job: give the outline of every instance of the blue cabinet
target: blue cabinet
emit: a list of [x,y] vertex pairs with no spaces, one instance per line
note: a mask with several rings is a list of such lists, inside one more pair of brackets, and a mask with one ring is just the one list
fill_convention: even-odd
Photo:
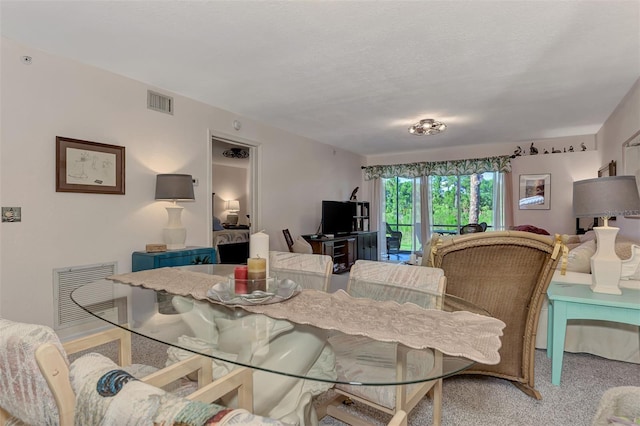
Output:
[[207,264],[216,263],[216,252],[215,248],[209,247],[186,247],[188,248],[155,253],[137,252],[132,253],[132,272],[165,267],[182,266],[200,264]]

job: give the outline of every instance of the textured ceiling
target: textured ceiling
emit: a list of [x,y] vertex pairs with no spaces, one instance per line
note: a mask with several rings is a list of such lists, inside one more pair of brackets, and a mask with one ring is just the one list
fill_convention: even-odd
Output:
[[[640,74],[640,1],[265,1],[84,1],[1,1],[1,35],[31,46],[139,80],[313,139],[364,155],[407,152],[436,147],[537,140],[546,138],[596,133]],[[437,118],[449,124],[446,132],[436,136],[412,136],[406,130],[411,123],[425,117]]]

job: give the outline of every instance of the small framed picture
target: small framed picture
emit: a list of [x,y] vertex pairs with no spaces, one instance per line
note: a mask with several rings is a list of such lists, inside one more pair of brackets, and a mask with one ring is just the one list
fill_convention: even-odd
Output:
[[125,194],[125,147],[67,138],[58,136],[56,140],[56,192],[100,193],[105,194]]
[[520,175],[519,206],[519,210],[550,210],[550,174],[542,174],[532,175],[528,174],[526,175]]
[[598,170],[598,177],[603,177],[616,176],[616,161],[612,161]]

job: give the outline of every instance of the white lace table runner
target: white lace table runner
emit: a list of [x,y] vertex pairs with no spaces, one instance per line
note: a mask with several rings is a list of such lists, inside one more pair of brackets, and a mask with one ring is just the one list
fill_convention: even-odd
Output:
[[[241,306],[245,310],[278,319],[284,319],[300,324],[306,324],[329,330],[337,330],[346,334],[366,336],[379,341],[400,343],[416,349],[433,348],[451,356],[462,356],[480,363],[493,365],[500,361],[499,350],[501,346],[500,338],[505,323],[497,319],[464,311],[452,312],[424,309],[409,303],[401,305],[392,301],[378,301],[362,298],[353,298],[341,289],[332,294],[314,290],[303,290],[299,295],[284,302],[270,305]],[[200,300],[209,300],[206,296],[208,289],[228,278],[172,268],[162,268],[112,276],[107,278],[115,281],[157,290],[163,290],[176,295],[191,296]]]

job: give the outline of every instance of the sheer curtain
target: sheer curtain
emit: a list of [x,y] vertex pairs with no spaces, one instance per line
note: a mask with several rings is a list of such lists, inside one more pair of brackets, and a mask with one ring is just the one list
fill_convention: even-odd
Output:
[[494,200],[495,202],[493,212],[493,226],[494,230],[505,230],[513,226],[513,213],[512,176],[510,172],[503,173],[495,173],[496,177],[494,183]]
[[415,224],[418,229],[415,232],[419,232],[420,238],[419,236],[420,247],[417,247],[416,250],[424,253],[424,244],[430,237],[429,231],[431,219],[431,210],[429,201],[431,198],[431,194],[429,180],[429,176],[423,176],[415,180],[419,182],[420,196],[419,198],[420,202],[419,206],[420,218],[419,216],[420,222]]
[[384,210],[382,208],[384,200],[384,189],[381,178],[376,178],[371,181],[370,190],[371,191],[370,196],[371,203],[370,204],[370,226],[372,231],[378,231],[377,237],[378,243],[377,245],[378,249],[378,259],[381,259],[383,254],[386,254],[386,231],[382,226],[384,221],[383,214]]

